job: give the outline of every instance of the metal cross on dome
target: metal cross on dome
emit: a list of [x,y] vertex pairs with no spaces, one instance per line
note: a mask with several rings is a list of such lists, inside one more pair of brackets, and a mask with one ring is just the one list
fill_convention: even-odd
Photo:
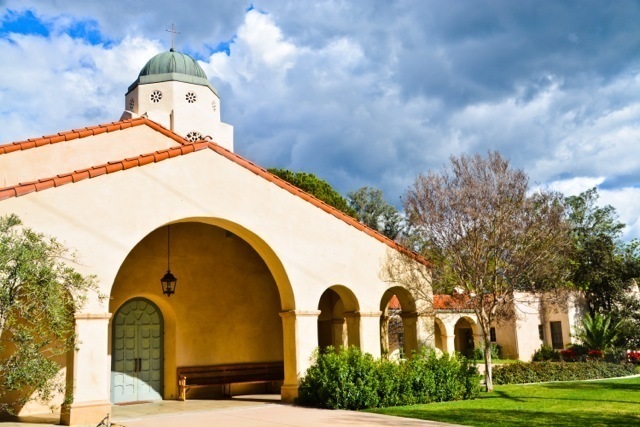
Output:
[[174,48],[174,37],[176,34],[180,34],[180,32],[175,31],[173,22],[170,30],[168,29],[164,30],[171,33],[171,38],[172,44],[171,49],[173,52]]

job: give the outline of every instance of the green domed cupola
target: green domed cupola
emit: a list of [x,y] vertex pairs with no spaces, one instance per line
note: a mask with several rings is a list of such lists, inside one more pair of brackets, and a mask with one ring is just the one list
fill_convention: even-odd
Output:
[[168,51],[160,53],[151,58],[145,65],[140,72],[136,81],[129,86],[128,92],[131,92],[136,87],[141,84],[147,84],[168,81],[178,81],[186,83],[190,83],[209,87],[217,96],[217,91],[208,80],[205,72],[195,59],[186,54],[175,51],[173,48]]
[[176,51],[172,47],[171,51],[159,53],[149,60],[140,72],[139,77],[159,74],[178,73],[207,79],[207,76],[199,64],[194,59],[187,55]]

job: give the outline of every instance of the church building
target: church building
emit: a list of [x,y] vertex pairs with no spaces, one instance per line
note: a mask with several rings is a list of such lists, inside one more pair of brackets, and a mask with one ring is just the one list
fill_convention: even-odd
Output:
[[[384,328],[389,302],[395,295],[403,329],[403,344],[406,355],[421,345],[433,345],[433,318],[407,288],[384,279],[384,263],[397,254],[412,256],[418,267],[428,269],[430,264],[363,224],[282,180],[234,152],[233,127],[221,121],[221,99],[194,58],[173,50],[152,57],[126,92],[121,120],[0,146],[0,215],[17,214],[27,227],[53,237],[78,254],[77,272],[95,276],[100,287],[74,315],[79,348],[62,361],[70,399],[62,410],[61,420],[66,425],[96,424],[110,412],[112,404],[180,398],[177,370],[190,367],[275,362],[283,363],[283,376],[274,386],[285,402],[296,398],[299,378],[304,375],[315,347],[353,345],[377,357],[388,348]],[[229,392],[240,393],[264,390],[264,384],[231,384]],[[223,392],[213,387],[187,390],[186,398]],[[17,409],[22,415],[43,410],[36,404]]]

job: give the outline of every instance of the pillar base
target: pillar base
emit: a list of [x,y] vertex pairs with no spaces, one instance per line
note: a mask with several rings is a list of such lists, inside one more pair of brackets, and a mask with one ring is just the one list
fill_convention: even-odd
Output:
[[92,402],[86,402],[74,403],[70,405],[63,405],[61,412],[60,421],[62,425],[73,426],[90,426],[94,427],[107,416],[111,414],[111,403],[108,401],[94,401]]
[[281,388],[281,401],[285,403],[294,403],[296,398],[298,397],[298,385],[283,385]]

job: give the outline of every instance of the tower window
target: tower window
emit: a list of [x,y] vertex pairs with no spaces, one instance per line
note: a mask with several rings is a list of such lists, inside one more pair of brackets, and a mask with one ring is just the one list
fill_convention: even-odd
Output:
[[188,103],[195,103],[197,99],[197,97],[195,93],[193,92],[188,92],[186,95],[186,99]]
[[217,111],[217,104],[215,100],[213,100],[211,105],[214,112]]
[[201,133],[196,131],[192,131],[187,134],[186,139],[191,142],[195,142],[203,139],[203,137]]
[[135,102],[133,98],[130,98],[128,103],[128,107],[130,111],[132,111],[135,105]]
[[162,98],[162,92],[158,90],[155,90],[151,93],[150,98],[153,103],[158,103]]

